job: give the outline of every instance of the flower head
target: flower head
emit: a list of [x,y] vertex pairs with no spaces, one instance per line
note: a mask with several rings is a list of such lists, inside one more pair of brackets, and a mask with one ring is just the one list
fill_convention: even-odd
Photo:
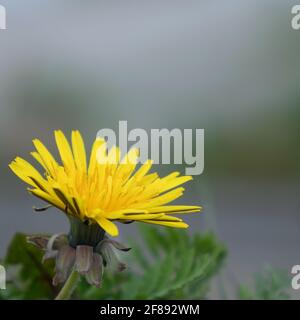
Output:
[[55,131],[55,139],[61,160],[59,164],[39,139],[32,140],[36,150],[31,154],[44,170],[45,174],[43,175],[24,159],[17,157],[9,166],[17,176],[30,185],[29,192],[61,210],[71,217],[90,225],[97,224],[106,232],[112,236],[118,236],[118,228],[114,222],[117,221],[125,223],[135,221],[180,228],[188,227],[176,214],[200,211],[200,206],[166,205],[179,197],[185,192],[181,185],[193,178],[189,176],[179,176],[178,171],[160,179],[157,173],[149,173],[153,162],[149,160],[136,170],[139,154],[138,150],[133,148],[122,159],[118,146],[107,150],[105,139],[97,138],[93,144],[89,160],[87,161],[84,142],[79,131],[72,131],[71,146],[62,131]]
[[[118,260],[116,249],[120,251],[127,251],[131,249],[118,242],[108,238],[105,233],[114,236],[118,236],[118,229],[114,222],[117,221],[125,223],[136,221],[181,228],[185,228],[189,225],[173,215],[180,213],[194,212],[201,211],[199,206],[188,206],[166,205],[170,202],[180,197],[184,190],[180,185],[192,179],[188,176],[180,176],[177,171],[163,178],[159,177],[157,173],[149,173],[153,161],[148,161],[136,170],[139,155],[137,149],[132,149],[122,159],[119,148],[115,147],[108,151],[104,139],[97,138],[93,145],[89,161],[87,164],[85,146],[79,131],[72,131],[71,146],[61,131],[55,131],[55,138],[61,160],[61,165],[57,162],[45,146],[37,139],[33,140],[36,151],[30,153],[45,170],[44,176],[24,159],[17,157],[9,166],[16,175],[30,185],[29,192],[47,202],[49,206],[34,210],[43,211],[51,205],[61,210],[69,217],[70,225],[70,231],[68,235],[41,236],[28,236],[28,241],[36,245],[45,252],[43,260],[55,258],[55,275],[53,279],[53,285],[67,281],[64,288],[69,288],[68,282],[75,281],[72,275],[82,275],[90,285],[101,286],[104,267],[109,266],[115,266],[118,271],[124,270],[126,265]],[[62,289],[59,298],[63,297],[66,291]]]

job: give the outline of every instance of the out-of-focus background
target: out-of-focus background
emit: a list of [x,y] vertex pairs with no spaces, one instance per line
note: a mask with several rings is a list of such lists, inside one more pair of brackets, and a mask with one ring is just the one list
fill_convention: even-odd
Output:
[[[192,224],[191,233],[212,228],[229,249],[226,266],[211,292],[212,299],[221,297],[219,287],[233,287],[240,281],[248,282],[253,274],[267,265],[290,270],[293,265],[300,263],[300,205],[299,201],[300,131],[300,32],[291,28],[291,8],[295,1],[268,0],[190,1],[112,1],[0,0],[7,10],[7,30],[0,32],[0,156],[1,160],[0,181],[0,255],[4,254],[10,239],[15,232],[59,232],[68,230],[64,215],[52,210],[43,215],[32,214],[32,206],[40,202],[26,194],[25,186],[8,170],[8,164],[17,154],[29,159],[28,153],[32,150],[31,138],[39,137],[54,150],[52,130],[59,128],[66,132],[80,128],[89,146],[101,127],[117,129],[119,120],[128,120],[129,129],[138,128],[205,128],[205,172],[200,176],[196,176],[187,189],[185,203],[202,204],[205,209],[203,214],[186,218]],[[126,225],[121,232],[123,239],[129,233]],[[172,167],[164,166],[163,172],[171,171]],[[294,291],[294,298],[300,298],[300,292]]]

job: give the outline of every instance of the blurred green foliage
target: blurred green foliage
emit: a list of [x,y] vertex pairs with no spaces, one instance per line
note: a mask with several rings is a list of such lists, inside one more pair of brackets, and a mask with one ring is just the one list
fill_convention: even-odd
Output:
[[[224,246],[219,243],[211,233],[202,235],[198,234],[190,236],[182,230],[160,229],[147,226],[142,226],[141,231],[141,241],[132,240],[132,251],[127,255],[128,261],[128,268],[125,272],[119,273],[112,270],[105,270],[102,289],[91,287],[82,279],[74,295],[74,299],[152,299],[159,298],[164,299],[179,298],[183,299],[192,298],[199,299],[204,298],[209,288],[209,281],[217,272],[225,258],[226,252]],[[4,265],[8,271],[9,277],[6,290],[1,292],[1,299],[54,299],[58,289],[52,287],[51,282],[54,267],[52,263],[41,264],[42,252],[32,245],[27,243],[25,235],[17,234],[11,242],[4,260]]]
[[[149,226],[141,226],[139,239],[131,239],[132,250],[128,253],[123,254],[122,258],[127,258],[128,269],[123,272],[118,272],[110,269],[105,270],[102,288],[91,287],[82,278],[72,298],[77,299],[103,300],[108,299],[118,300],[123,299],[204,299],[208,297],[210,286],[210,281],[219,271],[226,256],[226,248],[217,241],[213,233],[197,234],[191,236],[181,230],[162,228],[161,229]],[[54,299],[60,289],[51,285],[54,269],[53,261],[42,263],[42,251],[26,242],[26,236],[22,234],[16,234],[12,240],[5,257],[1,263],[7,268],[7,290],[0,290],[0,299]],[[257,299],[261,300],[290,299],[287,291],[289,284],[288,276],[282,271],[278,271],[268,268],[261,274],[255,275],[253,289],[245,285],[239,285],[237,292],[237,299]]]
[[[185,232],[181,230],[167,229],[160,229],[147,226],[142,226],[141,231],[141,242],[132,241],[132,250],[130,254],[129,270],[122,274],[105,274],[103,288],[99,289],[88,287],[83,281],[77,291],[77,297],[88,299],[198,299],[204,298],[209,288],[209,281],[212,276],[216,274],[223,262],[226,254],[225,248],[217,241],[212,233],[202,235],[198,234],[190,236]],[[135,270],[132,270],[134,265]]]
[[237,295],[239,299],[246,300],[283,300],[290,299],[290,295],[288,294],[288,290],[290,287],[290,280],[286,272],[279,270],[273,270],[270,266],[261,273],[256,274],[254,278],[254,285],[252,289],[247,286],[243,285],[239,286]]
[[17,233],[12,240],[8,248],[6,256],[2,263],[3,263],[7,271],[7,289],[0,292],[0,298],[5,299],[51,299],[55,297],[58,292],[57,288],[52,286],[52,279],[54,271],[54,262],[50,261],[42,263],[43,252],[32,245],[27,243],[25,235]]

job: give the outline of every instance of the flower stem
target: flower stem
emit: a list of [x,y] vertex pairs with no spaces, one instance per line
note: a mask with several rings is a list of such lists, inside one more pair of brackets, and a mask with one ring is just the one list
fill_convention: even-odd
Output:
[[55,299],[56,300],[69,300],[74,291],[79,280],[80,276],[78,272],[74,270],[73,270],[62,288]]

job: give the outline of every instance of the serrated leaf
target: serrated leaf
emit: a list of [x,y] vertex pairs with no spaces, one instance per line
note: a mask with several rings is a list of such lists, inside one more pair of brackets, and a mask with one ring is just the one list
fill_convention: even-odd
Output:
[[[123,298],[136,299],[149,299],[162,298],[166,299],[172,296],[176,290],[181,290],[189,286],[189,284],[202,281],[203,286],[206,285],[204,281],[209,279],[217,270],[221,264],[225,255],[225,251],[223,247],[218,244],[212,234],[190,237],[185,233],[181,231],[166,229],[163,231],[143,226],[142,231],[142,235],[145,240],[143,254],[150,254],[154,255],[147,265],[144,264],[139,267],[143,270],[144,276],[135,278],[132,276],[124,286]],[[163,254],[157,257],[157,252],[161,252]],[[140,263],[137,259],[136,263]]]

